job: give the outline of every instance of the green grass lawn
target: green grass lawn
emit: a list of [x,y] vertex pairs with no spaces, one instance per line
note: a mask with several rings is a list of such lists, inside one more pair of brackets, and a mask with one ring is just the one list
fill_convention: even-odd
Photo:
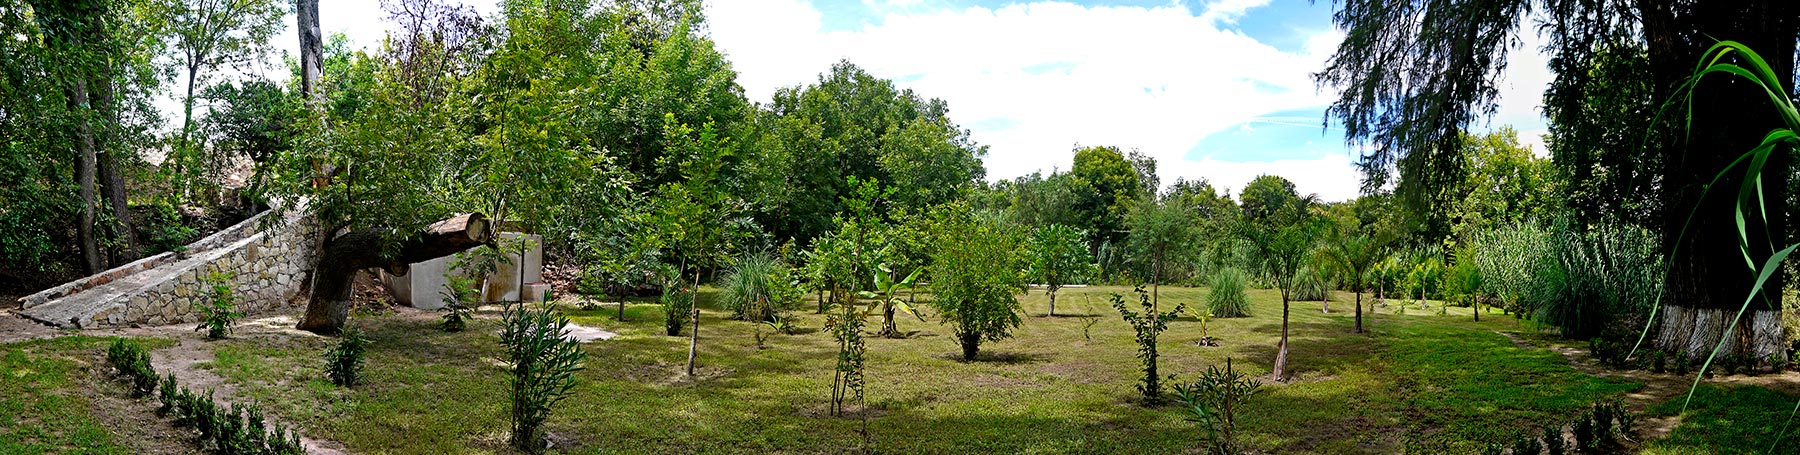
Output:
[[[111,338],[64,337],[52,339],[0,345],[0,454],[128,454],[134,451],[117,439],[114,433],[98,419],[90,408],[89,399],[81,393],[83,388],[96,387],[96,369],[106,369],[103,352]],[[148,348],[167,344],[151,343]]]
[[[1795,436],[1796,429],[1791,420],[1800,397],[1760,387],[1729,387],[1704,384],[1695,389],[1691,403],[1684,395],[1650,408],[1647,413],[1655,416],[1682,415],[1682,420],[1667,437],[1646,444],[1644,453],[1659,455],[1698,454],[1800,454],[1800,437]],[[1777,436],[1784,436],[1777,444]],[[1683,412],[1684,403],[1688,408]]]
[[[574,322],[620,332],[615,340],[593,343],[575,396],[558,407],[548,426],[558,447],[572,453],[843,453],[864,445],[862,416],[867,418],[869,448],[876,453],[1186,453],[1198,449],[1198,433],[1174,407],[1146,408],[1135,403],[1139,371],[1130,329],[1106,303],[1108,294],[1130,288],[1066,288],[1058,300],[1059,317],[1043,317],[1047,301],[1039,290],[1022,299],[1029,316],[1012,339],[983,345],[980,362],[962,362],[947,328],[933,321],[901,320],[909,339],[869,339],[867,410],[845,419],[826,415],[836,344],[822,332],[773,336],[757,350],[749,323],[722,319],[724,313],[710,308],[702,315],[699,379],[682,377],[688,338],[662,336],[661,308],[646,303],[629,306],[627,322],[617,322],[612,304],[590,311],[570,310]],[[1318,302],[1296,302],[1292,308],[1290,383],[1268,385],[1244,407],[1243,430],[1249,445],[1271,453],[1470,453],[1490,442],[1510,441],[1516,432],[1564,421],[1592,402],[1634,389],[1637,385],[1575,373],[1557,353],[1517,348],[1499,332],[1525,330],[1513,318],[1493,313],[1474,324],[1467,309],[1436,310],[1366,316],[1372,335],[1352,334],[1351,304],[1339,301],[1324,315]],[[465,333],[439,333],[428,319],[376,316],[357,319],[373,337],[365,385],[350,391],[320,380],[321,338],[261,338],[219,341],[214,369],[249,397],[300,423],[308,435],[344,442],[352,451],[375,453],[505,453],[505,370],[498,358],[497,321],[480,320]],[[1213,320],[1208,334],[1223,341],[1219,347],[1199,347],[1200,323],[1186,318],[1175,322],[1161,340],[1162,371],[1186,379],[1231,357],[1238,369],[1267,374],[1280,330],[1280,299],[1274,291],[1252,290],[1252,317]],[[1163,287],[1164,307],[1203,301],[1205,289]],[[823,320],[803,306],[800,326],[817,330]],[[1085,314],[1100,316],[1084,339]]]

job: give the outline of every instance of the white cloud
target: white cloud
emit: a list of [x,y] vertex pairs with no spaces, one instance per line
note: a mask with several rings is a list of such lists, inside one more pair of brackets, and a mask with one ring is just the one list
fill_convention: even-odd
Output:
[[[1309,78],[1339,39],[1337,32],[1321,32],[1299,53],[1286,53],[1216,23],[1261,4],[1262,0],[1217,2],[1198,15],[1179,5],[1159,7],[1091,7],[1059,2],[1016,4],[994,9],[976,7],[915,13],[890,13],[855,31],[822,31],[820,13],[801,0],[743,0],[712,3],[709,18],[714,38],[730,56],[751,99],[765,102],[776,87],[812,82],[835,61],[844,57],[881,77],[892,78],[925,96],[949,100],[953,118],[973,130],[976,141],[992,146],[986,163],[990,178],[1008,178],[1040,170],[1070,168],[1073,144],[1110,145],[1139,150],[1159,159],[1165,183],[1181,177],[1241,185],[1257,172],[1283,173],[1301,168],[1322,170],[1288,177],[1334,200],[1355,196],[1357,179],[1345,156],[1245,170],[1251,166],[1185,161],[1185,154],[1204,136],[1236,127],[1264,113],[1326,104],[1330,95],[1319,93]],[[1344,178],[1324,177],[1333,166]],[[974,125],[1010,125],[986,130]]]

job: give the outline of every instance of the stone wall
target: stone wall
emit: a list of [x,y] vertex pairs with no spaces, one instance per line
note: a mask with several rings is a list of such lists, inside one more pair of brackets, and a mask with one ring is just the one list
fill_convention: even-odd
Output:
[[209,302],[210,285],[205,278],[220,271],[230,277],[229,283],[237,300],[238,311],[250,314],[305,305],[305,285],[315,257],[313,236],[317,229],[310,217],[294,217],[280,227],[256,233],[215,251],[205,262],[182,267],[172,278],[127,299],[119,319],[108,321],[113,324],[136,323],[156,325],[199,321],[200,315],[197,307]]
[[[25,306],[17,313],[40,321],[67,327],[121,326],[138,324],[157,325],[196,322],[200,317],[199,306],[210,302],[208,276],[218,271],[227,274],[240,312],[248,314],[304,306],[307,281],[316,255],[317,222],[296,212],[275,210],[265,212],[190,245],[186,255],[161,255],[58,287],[20,300]],[[262,226],[267,220],[276,222],[270,226]]]

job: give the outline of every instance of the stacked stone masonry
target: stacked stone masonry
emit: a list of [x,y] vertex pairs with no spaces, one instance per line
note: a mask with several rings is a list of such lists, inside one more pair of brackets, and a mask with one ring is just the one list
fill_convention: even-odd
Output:
[[[153,265],[120,273],[117,269],[97,275],[103,279],[65,289],[48,296],[21,298],[26,307],[18,313],[48,323],[75,328],[130,325],[159,325],[197,322],[200,317],[199,307],[210,302],[208,276],[218,271],[227,274],[240,312],[254,314],[304,305],[306,284],[316,253],[317,224],[312,218],[270,210],[189,246],[190,257],[157,259]],[[263,229],[258,223],[271,216],[283,216],[281,222]]]

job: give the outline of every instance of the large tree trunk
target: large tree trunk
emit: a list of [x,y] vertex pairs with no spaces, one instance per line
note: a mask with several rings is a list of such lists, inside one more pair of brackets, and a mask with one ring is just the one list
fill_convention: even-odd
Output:
[[[98,182],[114,218],[124,249],[114,253],[114,264],[124,264],[141,257],[141,244],[135,231],[129,207],[129,196],[120,168],[120,155],[123,151],[110,132],[116,130],[112,126],[118,125],[120,119],[113,87],[113,71],[110,62],[101,64],[97,74],[93,76],[91,99],[92,105],[97,114],[108,126],[94,132]],[[100,33],[103,40],[108,31],[101,29]]]
[[[1748,297],[1755,278],[1738,246],[1735,203],[1741,178],[1727,178],[1702,197],[1708,183],[1736,158],[1753,148],[1770,131],[1783,125],[1764,92],[1735,77],[1714,74],[1696,87],[1690,119],[1675,119],[1656,127],[1668,130],[1692,121],[1685,133],[1664,135],[1672,139],[1659,145],[1663,160],[1663,243],[1666,250],[1678,246],[1670,264],[1656,344],[1663,349],[1685,351],[1690,358],[1704,358],[1725,339],[1723,354],[1783,355],[1779,301],[1785,278],[1779,269],[1751,302],[1742,320],[1732,323]],[[1765,58],[1781,81],[1780,93],[1792,93],[1796,37],[1800,16],[1800,4],[1790,1],[1714,1],[1691,7],[1670,6],[1672,2],[1639,1],[1658,100],[1668,100],[1715,40],[1733,40],[1745,43]],[[1761,174],[1767,224],[1746,216],[1751,259],[1758,265],[1787,244],[1786,191],[1790,160],[1786,149],[1776,152]],[[1760,236],[1766,232],[1775,237],[1766,241]]]
[[319,22],[318,0],[297,0],[296,17],[297,33],[300,43],[301,86],[303,98],[309,102],[315,102],[322,96],[317,87],[321,72],[323,56],[323,42]]
[[[96,149],[91,124],[83,119],[78,127],[74,140],[79,162],[76,172],[81,204],[79,223],[77,227],[80,246],[87,274],[96,274],[106,269],[96,235],[98,196],[96,179],[97,167]],[[69,107],[74,110],[88,104],[88,94],[85,82],[73,82],[69,95]]]
[[489,242],[492,238],[488,222],[482,214],[464,214],[434,223],[418,235],[405,241],[390,255],[385,253],[386,236],[383,229],[366,229],[344,233],[329,240],[320,254],[320,266],[315,272],[307,312],[296,328],[326,335],[338,334],[346,322],[350,308],[351,285],[357,272],[371,268],[383,268],[396,275],[403,275],[409,264],[444,257]]

